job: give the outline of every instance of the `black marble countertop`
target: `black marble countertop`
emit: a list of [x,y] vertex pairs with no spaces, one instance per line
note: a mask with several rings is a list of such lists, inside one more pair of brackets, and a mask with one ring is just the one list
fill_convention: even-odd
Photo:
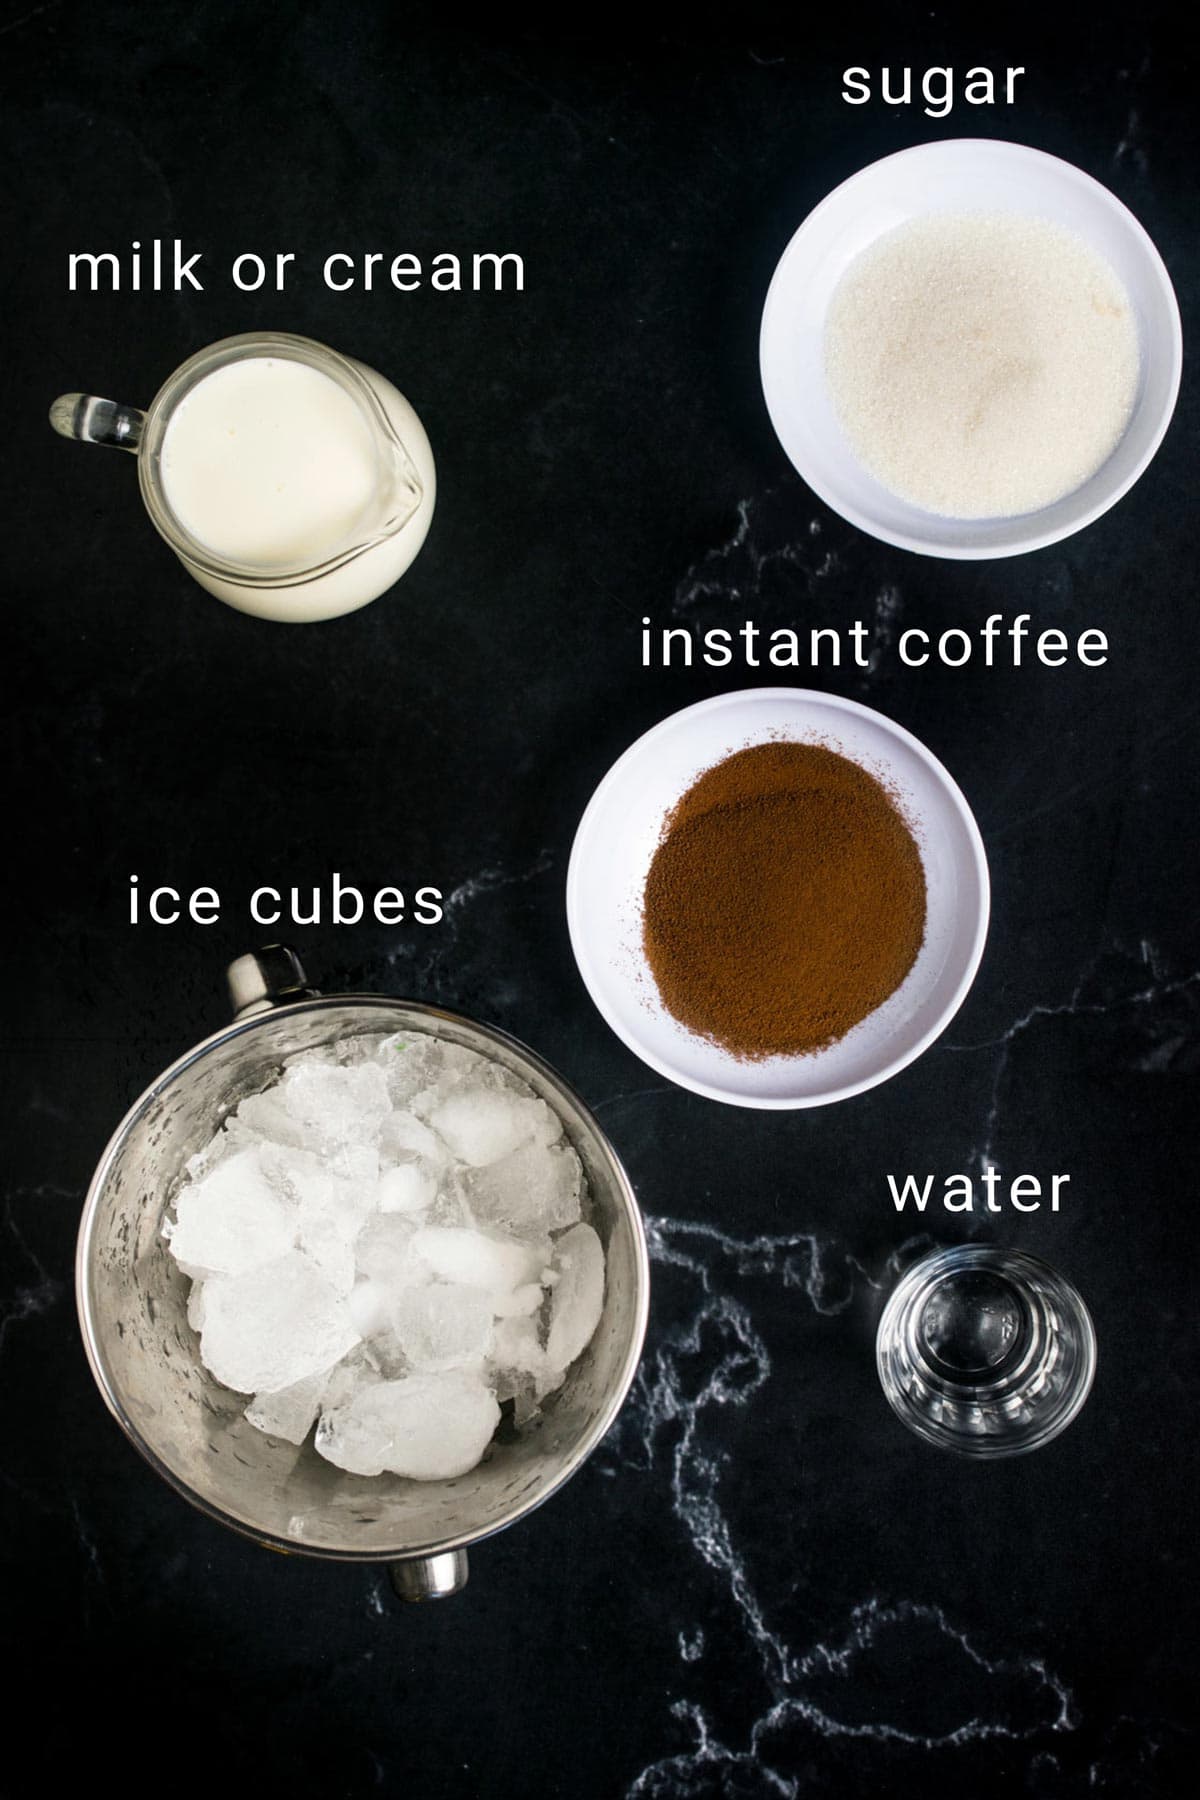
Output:
[[[156,6],[7,3],[1,19],[5,334],[3,613],[8,845],[0,1305],[4,1623],[12,1644],[0,1789],[23,1796],[106,1775],[305,1794],[657,1796],[1172,1795],[1191,1773],[1196,1359],[1194,1141],[1198,1060],[1195,383],[1138,488],[1086,532],[1030,557],[970,565],[923,559],[869,540],[812,498],[774,440],[757,381],[757,325],[770,270],[798,222],[831,186],[882,153],[947,135],[1007,136],[1059,154],[1105,182],[1149,228],[1195,327],[1197,128],[1188,18],[1151,7],[807,8],[791,24],[625,25],[614,16],[456,35],[421,8],[164,1]],[[361,886],[438,884],[450,899],[441,927],[300,928],[290,933],[320,986],[433,999],[506,1028],[544,1054],[590,1101],[627,1164],[649,1224],[655,1282],[646,1358],[619,1427],[551,1505],[476,1551],[469,1589],[443,1606],[401,1609],[380,1570],[269,1555],[191,1510],[137,1458],[106,1412],[83,1359],[71,1272],[81,1199],[108,1134],[149,1079],[224,1019],[223,964],[258,941],[243,904],[259,881],[312,886],[335,870]],[[831,1109],[770,1115],[719,1106],[665,1084],[625,1050],[594,1011],[570,957],[562,894],[573,830],[595,782],[632,739],[675,708],[761,675],[640,667],[640,622],[966,626],[1023,609],[1040,625],[1108,632],[1106,668],[824,671],[815,683],[882,709],[942,757],[973,805],[990,855],[995,914],[979,980],[940,1043],[885,1087]],[[143,518],[131,463],[51,436],[47,403],[75,387],[141,402],[200,344],[254,326],[303,331],[376,365],[407,391],[430,429],[442,485],[430,542],[394,594],[342,621],[290,630],[235,614],[193,585]],[[1006,1172],[1071,1173],[1061,1213],[926,1221],[929,1235],[1018,1241],[1070,1274],[1094,1310],[1101,1355],[1094,1396],[1066,1436],[1031,1458],[980,1466],[935,1453],[891,1418],[873,1372],[873,1325],[914,1220],[895,1215],[886,1172],[975,1170],[986,1155]],[[296,251],[302,275],[285,295],[67,292],[66,253],[162,237],[204,249],[217,269],[243,250]],[[330,294],[315,276],[329,251],[521,252],[522,294]],[[1017,104],[949,114],[841,102],[842,68],[1025,65]],[[125,902],[129,875],[229,896],[219,924],[131,928]]]

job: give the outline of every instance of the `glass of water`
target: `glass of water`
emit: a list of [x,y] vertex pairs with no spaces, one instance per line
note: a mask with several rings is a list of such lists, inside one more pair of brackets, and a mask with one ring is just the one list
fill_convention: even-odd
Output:
[[1096,1367],[1096,1338],[1090,1314],[1078,1291],[1046,1263],[1023,1251],[983,1245],[963,1245],[929,1252],[909,1268],[887,1301],[878,1329],[876,1348],[879,1376],[889,1402],[903,1422],[929,1442],[971,1457],[997,1457],[1024,1453],[1050,1441],[1072,1421],[1089,1395]]

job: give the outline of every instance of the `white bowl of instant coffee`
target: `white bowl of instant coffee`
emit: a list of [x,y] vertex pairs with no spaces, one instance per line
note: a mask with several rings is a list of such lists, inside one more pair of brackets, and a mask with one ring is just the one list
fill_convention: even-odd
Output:
[[777,267],[764,308],[759,351],[765,399],[782,447],[810,487],[839,514],[875,537],[920,553],[967,560],[1007,556],[1046,546],[1077,532],[1112,506],[1146,470],[1170,422],[1180,382],[1182,341],[1177,302],[1164,263],[1140,223],[1107,189],[1067,162],[1021,145],[965,138],[920,146],[873,163],[835,189],[801,224]]
[[902,1071],[932,1044],[963,1003],[983,956],[990,888],[983,844],[966,799],[944,767],[915,737],[883,715],[848,699],[803,689],[763,688],[723,694],[673,714],[638,739],[614,764],[593,795],[576,834],[567,880],[568,925],[576,961],[594,1002],[615,1033],[648,1065],[679,1086],[730,1104],[769,1109],[811,1108],[858,1095]]

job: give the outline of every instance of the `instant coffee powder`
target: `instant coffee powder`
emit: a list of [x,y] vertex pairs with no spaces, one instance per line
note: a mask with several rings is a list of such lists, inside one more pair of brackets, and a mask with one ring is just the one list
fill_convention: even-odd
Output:
[[838,1040],[893,995],[916,962],[925,932],[926,887],[919,849],[893,795],[867,769],[820,743],[774,741],[740,749],[697,778],[668,816],[644,886],[643,933],[646,956],[663,1004],[681,1024],[743,1059],[817,1052]]

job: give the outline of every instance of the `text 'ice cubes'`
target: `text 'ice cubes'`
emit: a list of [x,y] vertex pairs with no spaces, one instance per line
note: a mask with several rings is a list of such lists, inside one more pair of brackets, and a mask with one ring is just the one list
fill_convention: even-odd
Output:
[[259,1430],[300,1445],[314,1428],[316,1452],[351,1473],[437,1480],[464,1474],[484,1456],[506,1404],[520,1427],[561,1384],[594,1333],[603,1308],[605,1269],[601,1242],[585,1219],[586,1189],[578,1157],[553,1109],[510,1070],[472,1051],[419,1032],[365,1035],[296,1056],[273,1087],[243,1099],[192,1161],[162,1229],[172,1254],[193,1281],[187,1312],[205,1364],[222,1384],[250,1397],[245,1416]]

